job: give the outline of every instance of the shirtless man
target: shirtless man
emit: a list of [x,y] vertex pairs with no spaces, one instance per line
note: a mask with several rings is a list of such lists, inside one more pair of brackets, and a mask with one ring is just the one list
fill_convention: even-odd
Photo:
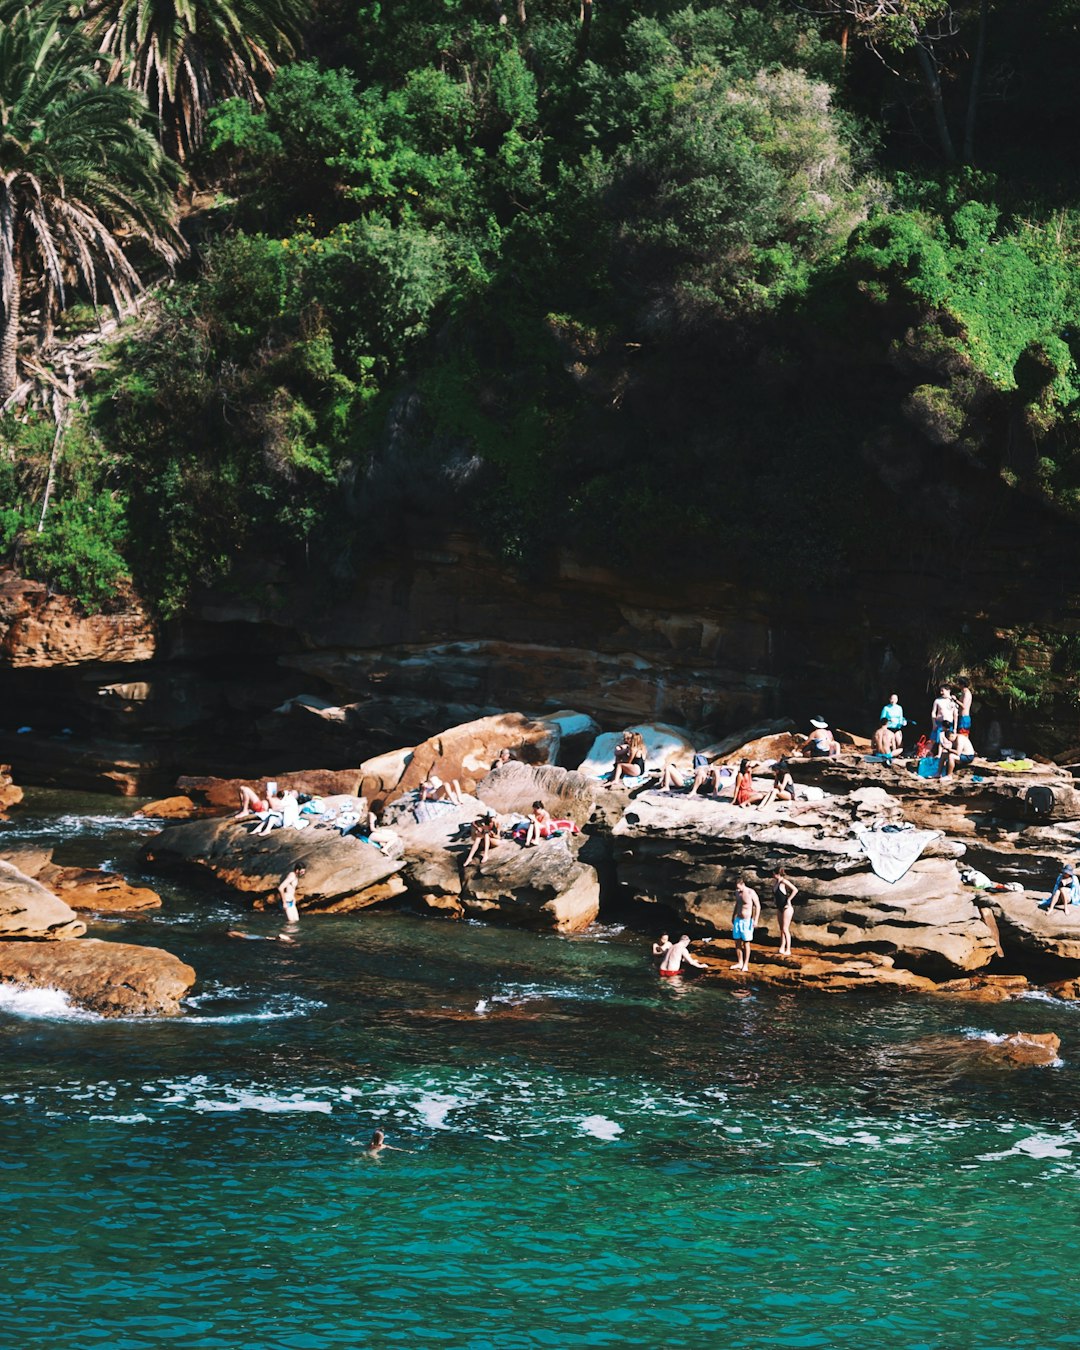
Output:
[[958,710],[959,718],[957,726],[960,732],[969,733],[971,726],[971,710],[973,699],[973,693],[970,687],[970,680],[966,677],[960,677],[957,682],[959,687],[958,702]]
[[664,953],[659,972],[661,977],[672,977],[680,974],[682,961],[685,959],[689,965],[699,968],[705,968],[704,963],[700,962],[690,954],[688,949],[691,940],[689,935],[683,935],[676,943],[670,944]]
[[959,764],[965,766],[972,764],[975,758],[975,750],[967,732],[960,730],[952,734],[943,733],[939,742],[940,758],[939,777],[948,779]]
[[884,718],[872,737],[872,749],[875,754],[891,757],[894,752],[895,744],[895,736]]
[[300,919],[296,903],[296,893],[299,878],[305,874],[306,870],[303,866],[295,865],[279,883],[277,889],[288,922],[295,923]]
[[943,733],[950,733],[955,725],[957,716],[957,704],[951,693],[950,685],[942,685],[939,690],[939,694],[933,703],[931,712],[932,728],[932,739],[935,745],[939,744]]
[[733,934],[737,958],[733,965],[733,969],[747,971],[749,967],[751,943],[753,939],[754,929],[760,918],[760,902],[757,893],[749,884],[749,879],[745,876],[740,878],[736,885],[736,896],[733,908]]

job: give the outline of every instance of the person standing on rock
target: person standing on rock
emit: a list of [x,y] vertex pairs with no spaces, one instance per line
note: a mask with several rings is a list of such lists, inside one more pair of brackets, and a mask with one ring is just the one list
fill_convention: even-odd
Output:
[[748,877],[744,876],[736,884],[736,896],[733,909],[733,935],[737,958],[733,965],[733,969],[745,971],[749,969],[750,949],[754,934],[754,929],[760,918],[760,902],[756,891],[750,886]]
[[973,699],[973,692],[970,687],[970,680],[966,677],[960,677],[957,682],[959,687],[958,702],[958,730],[963,733],[969,733],[971,728],[971,711]]
[[942,734],[950,734],[955,727],[957,715],[957,704],[952,695],[950,685],[940,685],[938,696],[933,703],[931,711],[932,739],[935,746],[940,745]]
[[659,972],[661,977],[671,977],[679,975],[681,971],[681,965],[684,959],[689,965],[698,968],[705,968],[704,964],[692,956],[688,950],[691,939],[688,935],[684,935],[675,943],[670,945],[664,953]]
[[787,878],[784,867],[777,867],[773,873],[773,895],[778,919],[780,940],[779,955],[791,955],[791,936],[790,927],[794,913],[793,904],[795,896],[799,893],[798,888]]
[[891,754],[900,754],[902,750],[903,730],[907,723],[897,694],[893,692],[881,710],[880,719],[884,722],[887,729],[892,735],[893,743]]
[[306,874],[306,868],[296,863],[292,868],[278,884],[277,892],[281,900],[287,921],[296,924],[299,920],[299,914],[296,903],[296,894],[299,878]]

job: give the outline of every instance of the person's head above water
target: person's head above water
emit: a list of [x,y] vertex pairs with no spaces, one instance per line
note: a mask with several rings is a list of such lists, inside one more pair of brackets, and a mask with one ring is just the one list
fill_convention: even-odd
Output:
[[369,1147],[375,1149],[383,1146],[385,1137],[384,1132],[380,1129],[376,1129],[373,1133]]

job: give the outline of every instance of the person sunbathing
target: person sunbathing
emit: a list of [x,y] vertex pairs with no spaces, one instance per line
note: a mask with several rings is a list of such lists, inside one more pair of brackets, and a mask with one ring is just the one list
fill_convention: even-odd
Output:
[[751,763],[748,758],[742,758],[735,780],[732,801],[735,806],[741,808],[747,808],[759,803],[762,799],[754,795]]
[[494,812],[489,812],[473,821],[470,831],[471,846],[463,865],[467,867],[472,863],[478,852],[481,854],[480,865],[486,862],[490,849],[499,842],[499,829],[498,820]]
[[700,795],[711,792],[718,796],[722,795],[723,787],[732,776],[729,766],[716,762],[710,764],[704,755],[694,755],[694,776],[689,795]]
[[300,819],[300,807],[297,791],[290,789],[283,794],[280,809],[271,809],[252,832],[252,836],[268,834],[272,829],[279,828],[300,829],[306,827],[306,822]]
[[444,781],[431,772],[428,777],[420,784],[419,793],[420,802],[445,800],[459,807],[463,804],[459,780]]
[[811,757],[838,757],[841,753],[839,744],[836,739],[826,720],[821,718],[812,718],[811,722],[812,730],[800,748],[799,753]]

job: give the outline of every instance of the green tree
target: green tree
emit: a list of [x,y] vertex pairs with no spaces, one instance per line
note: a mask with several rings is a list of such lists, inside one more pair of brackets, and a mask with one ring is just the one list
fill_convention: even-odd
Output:
[[170,164],[144,123],[146,107],[138,93],[104,85],[98,74],[97,59],[84,34],[68,22],[61,6],[37,4],[23,8],[5,7],[0,36],[0,405],[10,397],[18,383],[17,359],[24,294],[33,287],[46,322],[68,302],[72,281],[80,282],[96,303],[103,288],[118,309],[130,302],[141,283],[124,245],[140,240],[171,265],[183,247],[171,223]]
[[280,57],[292,54],[298,46],[301,20],[310,10],[301,0],[90,0],[85,11],[89,33],[112,60],[109,81],[124,80],[130,87],[141,89],[162,120],[168,149],[182,160],[202,142],[207,106],[225,97],[239,96],[257,104],[260,100],[259,79],[272,74]]

